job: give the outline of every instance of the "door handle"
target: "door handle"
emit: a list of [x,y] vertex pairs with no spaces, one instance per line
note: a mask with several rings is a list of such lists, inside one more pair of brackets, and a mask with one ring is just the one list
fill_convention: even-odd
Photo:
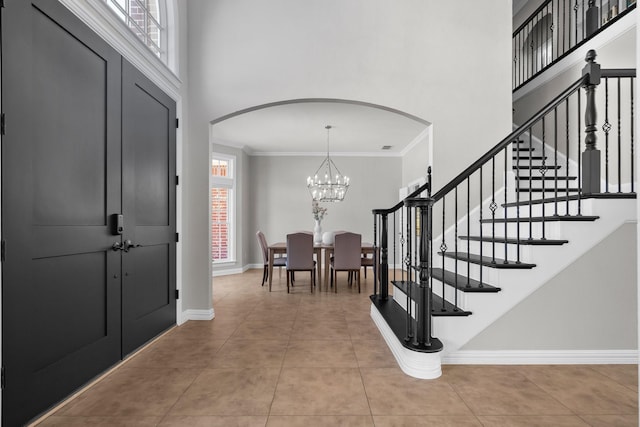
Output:
[[142,245],[133,243],[131,240],[126,240],[122,246],[122,250],[125,252],[129,252],[129,250],[133,248],[139,247]]
[[124,249],[124,245],[119,242],[114,242],[111,248],[114,251],[122,250]]

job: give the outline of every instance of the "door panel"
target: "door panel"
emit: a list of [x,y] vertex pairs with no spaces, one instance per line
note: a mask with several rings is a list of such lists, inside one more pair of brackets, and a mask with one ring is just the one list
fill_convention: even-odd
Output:
[[8,121],[2,143],[2,237],[6,244],[6,258],[3,264],[2,315],[2,358],[6,373],[6,385],[2,393],[2,426],[22,425],[66,396],[120,359],[121,323],[120,254],[109,249],[116,239],[110,234],[107,214],[121,212],[120,186],[121,182],[120,157],[121,62],[119,55],[58,3],[50,0],[8,0],[2,10],[2,107]]
[[122,287],[123,355],[128,354],[175,323],[175,102],[160,90],[129,63],[123,60],[122,74],[123,90],[122,132],[123,166],[123,212],[125,220],[124,240],[129,240],[140,247],[134,247],[122,257],[123,278]]

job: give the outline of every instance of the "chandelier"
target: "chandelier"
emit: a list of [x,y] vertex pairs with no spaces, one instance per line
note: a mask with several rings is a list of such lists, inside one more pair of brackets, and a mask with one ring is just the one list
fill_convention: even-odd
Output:
[[314,201],[323,202],[337,202],[342,201],[349,187],[349,177],[342,175],[334,163],[330,158],[329,151],[329,131],[333,127],[327,124],[327,154],[320,166],[316,171],[314,175],[307,178],[307,186]]

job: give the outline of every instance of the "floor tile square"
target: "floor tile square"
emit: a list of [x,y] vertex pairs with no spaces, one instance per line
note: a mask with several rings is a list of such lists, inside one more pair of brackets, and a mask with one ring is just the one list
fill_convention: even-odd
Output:
[[369,407],[367,401],[359,370],[343,368],[283,368],[280,377],[271,409],[271,415],[370,415]]
[[337,367],[346,368],[354,368],[358,367],[353,345],[350,340],[337,340],[333,341],[321,340],[299,340],[290,342],[286,354],[283,367],[287,368],[300,367],[317,368]]
[[169,415],[173,416],[188,415],[198,416],[205,415],[268,415],[280,370],[276,368],[259,368],[255,369],[237,368],[225,368],[223,369],[207,369],[202,372],[171,409]]

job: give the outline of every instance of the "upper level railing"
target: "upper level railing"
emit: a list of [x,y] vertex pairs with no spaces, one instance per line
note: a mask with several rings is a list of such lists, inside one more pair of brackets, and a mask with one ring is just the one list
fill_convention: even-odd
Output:
[[[583,212],[582,200],[587,197],[622,197],[635,195],[634,112],[635,70],[601,70],[594,51],[589,51],[582,75],[564,91],[442,188],[432,194],[430,167],[427,183],[390,209],[374,209],[374,240],[380,251],[379,286],[374,288],[374,299],[388,300],[390,283],[401,284],[406,295],[406,326],[405,347],[427,352],[431,344],[431,314],[463,314],[458,301],[458,290],[471,287],[477,288],[490,287],[486,268],[532,268],[522,258],[522,245],[562,243],[549,233],[549,223],[561,220],[590,220]],[[596,146],[599,133],[602,147]]]
[[523,86],[538,75],[575,50],[591,38],[631,11],[636,5],[636,0],[547,0],[513,33],[512,42],[513,67],[512,74],[512,87],[514,91]]

